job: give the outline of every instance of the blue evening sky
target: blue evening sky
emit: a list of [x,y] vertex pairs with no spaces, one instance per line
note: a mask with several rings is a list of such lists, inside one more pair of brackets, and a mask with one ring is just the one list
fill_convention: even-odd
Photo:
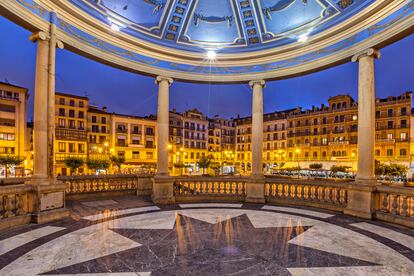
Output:
[[[108,111],[143,116],[156,112],[156,93],[157,87],[154,83],[154,79],[127,72],[101,64],[65,50],[58,50],[57,59],[56,84],[57,91],[90,97],[90,103],[100,106],[108,106]],[[264,106],[265,112],[270,112],[300,106],[307,108],[312,106],[327,103],[328,97],[339,94],[349,94],[357,99],[357,64],[349,63],[316,73],[286,80],[268,82],[264,94]],[[182,111],[195,107],[211,117],[218,114],[224,117],[248,116],[251,111],[251,92],[248,84],[216,85],[175,82],[171,87],[171,94],[170,107]],[[32,119],[33,105],[33,92],[35,72],[36,46],[28,40],[29,32],[4,18],[0,17],[0,32],[2,39],[0,46],[0,81],[7,80],[13,84],[29,88],[31,95],[29,105],[28,120]],[[376,62],[376,75],[377,97],[384,97],[414,90],[414,34],[381,50],[382,58]]]

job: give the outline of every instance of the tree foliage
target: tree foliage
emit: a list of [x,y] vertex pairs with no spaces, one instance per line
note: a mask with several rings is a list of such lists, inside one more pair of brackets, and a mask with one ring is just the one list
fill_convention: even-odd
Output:
[[4,166],[5,166],[5,177],[7,177],[8,170],[8,166],[15,165],[13,166],[17,166],[19,165],[24,161],[24,157],[9,155],[5,156],[0,156],[0,164]]
[[331,165],[330,171],[334,174],[338,173],[339,172],[345,173],[351,168],[350,166],[334,165],[332,167]]
[[309,168],[312,169],[322,169],[323,165],[320,163],[313,163],[309,165]]
[[409,169],[405,166],[400,164],[396,164],[394,163],[387,165],[389,164],[380,163],[380,162],[376,160],[375,163],[375,174],[378,176],[405,176],[408,170]]
[[84,160],[83,159],[79,157],[69,156],[70,157],[66,157],[64,161],[66,166],[70,168],[72,171],[76,171],[79,167],[83,166],[84,162]]
[[109,168],[110,164],[111,163],[107,160],[101,159],[88,159],[86,163],[89,169],[96,170],[106,170]]
[[201,156],[199,160],[197,161],[197,165],[201,168],[203,169],[203,174],[205,173],[205,169],[207,169],[211,166],[212,160],[212,159],[206,156]]
[[111,161],[113,165],[117,167],[120,172],[121,169],[121,165],[125,163],[125,157],[123,156],[114,156],[114,155],[110,157],[110,161]]

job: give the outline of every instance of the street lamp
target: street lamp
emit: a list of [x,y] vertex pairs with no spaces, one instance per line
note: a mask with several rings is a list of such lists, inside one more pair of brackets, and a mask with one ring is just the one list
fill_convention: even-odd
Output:
[[298,179],[300,176],[300,162],[299,160],[300,148],[296,148],[295,150],[297,159],[298,169]]

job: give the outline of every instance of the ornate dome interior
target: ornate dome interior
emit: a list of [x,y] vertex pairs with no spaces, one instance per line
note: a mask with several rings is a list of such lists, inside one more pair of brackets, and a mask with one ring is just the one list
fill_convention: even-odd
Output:
[[0,13],[31,31],[49,31],[50,22],[57,26],[57,37],[64,43],[65,48],[107,64],[130,71],[153,76],[164,75],[180,80],[202,82],[246,82],[253,79],[281,79],[316,71],[351,60],[352,56],[369,48],[380,48],[413,32],[414,20],[414,1],[409,0],[213,0],[9,0],[0,0]]
[[371,4],[375,0],[210,0],[69,0],[72,4],[104,23],[117,25],[121,31],[137,38],[176,49],[199,52],[203,52],[207,49],[214,49],[221,53],[232,53],[254,51],[279,47],[296,41],[301,37],[314,35],[349,18]]

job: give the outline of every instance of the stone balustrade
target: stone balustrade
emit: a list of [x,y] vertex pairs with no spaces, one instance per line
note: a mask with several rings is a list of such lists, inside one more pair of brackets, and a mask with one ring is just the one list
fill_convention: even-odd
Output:
[[237,177],[217,177],[213,178],[207,177],[186,177],[182,178],[175,178],[174,183],[174,195],[177,201],[185,201],[208,200],[218,200],[243,201],[246,196],[246,186],[247,178]]
[[335,181],[312,181],[312,180],[267,178],[265,186],[265,191],[266,201],[280,204],[299,205],[311,206],[321,208],[339,211],[343,211],[346,208],[348,199],[347,188],[349,182],[341,181],[343,182]]
[[58,177],[58,180],[64,182],[66,185],[66,194],[69,199],[78,198],[82,195],[89,196],[92,194],[100,195],[104,195],[108,193],[117,194],[123,194],[128,193],[140,195],[147,195],[151,194],[152,186],[151,176],[147,175],[125,174],[119,175],[89,175],[67,176],[62,176]]
[[30,222],[31,218],[29,212],[29,200],[28,198],[31,191],[32,193],[32,187],[28,185],[20,184],[22,185],[11,185],[0,188],[0,198],[1,202],[0,217],[0,230],[14,226]]
[[383,220],[394,223],[405,225],[410,227],[414,227],[414,188],[403,187],[378,186],[376,191],[378,205],[376,209],[375,215],[377,219]]

